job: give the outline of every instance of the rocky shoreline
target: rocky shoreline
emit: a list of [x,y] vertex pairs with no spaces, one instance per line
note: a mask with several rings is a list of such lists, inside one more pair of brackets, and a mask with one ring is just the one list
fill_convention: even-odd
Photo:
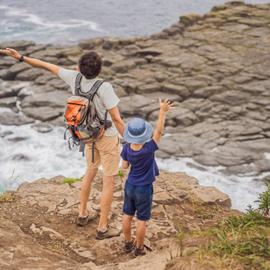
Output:
[[[28,270],[32,269],[53,270],[57,269],[98,270],[143,269],[147,270],[158,269],[162,270],[169,269],[168,265],[173,259],[186,266],[180,269],[187,270],[192,269],[187,266],[188,260],[193,265],[193,269],[212,269],[213,261],[197,262],[197,256],[190,256],[191,252],[199,248],[200,239],[187,238],[184,242],[184,248],[180,243],[177,234],[205,230],[231,215],[240,215],[237,211],[230,210],[231,201],[227,195],[212,187],[204,187],[199,185],[196,179],[183,173],[170,173],[162,172],[155,184],[154,192],[152,218],[148,225],[147,238],[146,243],[148,247],[147,255],[143,258],[134,258],[129,254],[122,252],[123,240],[122,236],[100,241],[95,240],[95,232],[98,220],[93,221],[85,227],[76,227],[75,220],[78,212],[80,182],[66,183],[64,176],[59,176],[52,179],[39,179],[30,183],[24,183],[14,192],[7,192],[0,196],[0,269],[21,269]],[[123,179],[117,178],[110,220],[113,227],[121,228],[123,196]],[[93,185],[89,206],[99,212],[99,201],[101,189],[102,175],[99,173]]]
[[[160,147],[159,156],[163,158],[173,157],[190,157],[200,164],[208,166],[222,166],[224,174],[233,175],[257,175],[270,171],[270,159],[266,153],[270,153],[270,56],[270,4],[260,5],[247,5],[240,1],[235,1],[222,6],[214,7],[211,12],[203,16],[193,14],[181,17],[179,21],[171,27],[149,37],[124,39],[110,38],[99,38],[82,41],[76,46],[59,47],[50,45],[39,45],[29,41],[19,41],[0,44],[0,47],[13,47],[27,55],[45,60],[70,68],[75,68],[79,56],[85,51],[94,49],[103,56],[104,62],[103,77],[112,82],[121,100],[120,109],[125,119],[138,114],[152,121],[156,119],[158,110],[157,97],[168,97],[175,101],[177,108],[171,113],[167,122],[167,134]],[[15,62],[8,58],[0,57],[0,107],[7,107],[13,110],[0,114],[0,125],[17,125],[30,124],[38,121],[52,125],[63,125],[63,110],[66,98],[70,96],[69,90],[65,84],[45,71],[30,69],[27,65]]]

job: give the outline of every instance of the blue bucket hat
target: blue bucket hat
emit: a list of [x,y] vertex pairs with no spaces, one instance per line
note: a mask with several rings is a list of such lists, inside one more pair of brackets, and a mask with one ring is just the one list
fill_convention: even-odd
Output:
[[146,143],[147,142],[151,139],[153,132],[153,128],[151,124],[147,122],[143,119],[139,118],[134,118],[128,122],[124,132],[124,139],[127,143],[142,144]]

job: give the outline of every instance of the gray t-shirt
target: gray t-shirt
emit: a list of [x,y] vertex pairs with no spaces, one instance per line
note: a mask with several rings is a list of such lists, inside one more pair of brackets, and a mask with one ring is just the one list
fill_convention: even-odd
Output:
[[[105,81],[99,88],[97,93],[94,97],[93,101],[95,105],[96,110],[101,119],[104,119],[105,114],[106,110],[109,110],[117,106],[120,100],[115,93],[113,88],[111,84]],[[79,72],[78,71],[61,68],[59,72],[59,77],[68,84],[71,88],[73,94],[75,94],[75,84],[76,78]],[[86,79],[84,76],[81,81],[81,90],[84,92],[88,92],[94,84],[99,78],[91,79]],[[112,123],[112,127],[107,129],[105,132],[105,136],[113,136],[117,135],[117,130],[113,122]],[[111,117],[108,112],[108,120],[112,121]]]

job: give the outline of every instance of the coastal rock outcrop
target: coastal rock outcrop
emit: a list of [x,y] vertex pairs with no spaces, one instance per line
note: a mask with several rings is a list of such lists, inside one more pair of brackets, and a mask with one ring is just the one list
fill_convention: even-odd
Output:
[[[213,8],[211,12],[203,16],[193,14],[184,16],[175,24],[161,32],[148,37],[124,39],[112,38],[100,38],[82,41],[76,46],[58,47],[50,45],[37,45],[30,41],[11,42],[8,46],[20,49],[22,53],[56,63],[68,68],[75,68],[80,55],[87,50],[94,49],[103,56],[104,62],[103,77],[112,82],[118,95],[122,98],[120,108],[124,117],[139,115],[151,121],[155,121],[158,109],[157,97],[168,97],[176,102],[176,110],[167,117],[167,132],[172,135],[165,138],[160,148],[159,156],[166,158],[171,156],[192,158],[201,165],[220,166],[226,174],[242,175],[246,173],[256,175],[270,171],[270,161],[266,154],[270,152],[270,20],[270,4],[258,5],[249,5],[237,0],[221,6]],[[63,123],[59,117],[63,113],[64,101],[70,94],[64,83],[44,71],[32,70],[25,64],[17,63],[6,57],[0,57],[0,79],[2,79],[0,87],[0,106],[10,108],[16,113],[20,111],[31,119],[55,123]],[[0,124],[7,124],[7,120],[1,116]],[[14,88],[14,82],[22,87]],[[14,120],[14,124],[23,122]],[[8,44],[0,44],[1,48]]]
[[[146,242],[147,250],[147,255],[143,258],[134,259],[131,254],[126,254],[122,251],[123,241],[122,235],[114,238],[100,241],[95,239],[97,220],[93,221],[83,228],[75,225],[79,202],[79,190],[80,182],[71,182],[65,183],[65,178],[61,176],[50,179],[39,179],[30,183],[24,183],[14,192],[7,192],[0,196],[0,269],[40,269],[44,270],[51,269],[78,269],[82,270],[137,269],[166,269],[167,264],[174,258],[181,258],[184,251],[179,243],[177,233],[205,229],[230,215],[239,213],[229,209],[230,203],[228,196],[217,190],[213,193],[207,192],[212,188],[199,186],[196,179],[183,173],[170,173],[162,172],[155,184],[152,217],[149,223]],[[110,219],[112,227],[121,228],[123,196],[123,183],[120,177],[116,180],[116,186]],[[94,182],[88,206],[99,212],[99,201],[101,189],[102,177],[100,173]]]

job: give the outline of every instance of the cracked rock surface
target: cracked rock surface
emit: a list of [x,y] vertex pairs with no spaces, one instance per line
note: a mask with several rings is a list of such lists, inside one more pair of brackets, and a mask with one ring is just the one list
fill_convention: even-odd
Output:
[[[249,5],[236,1],[225,5],[213,8],[211,12],[203,16],[193,14],[181,17],[179,21],[171,27],[149,37],[124,39],[112,38],[99,38],[81,41],[77,46],[58,47],[50,45],[37,45],[30,41],[18,41],[0,45],[17,48],[26,55],[43,59],[70,68],[74,68],[81,54],[90,49],[94,49],[103,56],[104,67],[101,76],[113,84],[117,93],[121,98],[120,109],[125,119],[138,115],[152,121],[156,120],[158,109],[158,97],[175,100],[176,108],[167,118],[167,131],[173,135],[164,139],[159,153],[159,157],[190,157],[204,165],[223,166],[226,174],[240,175],[244,172],[255,175],[270,171],[270,160],[264,155],[270,151],[270,5]],[[0,106],[11,108],[15,113],[0,116],[0,124],[25,124],[37,120],[58,125],[64,124],[62,115],[66,99],[70,94],[66,84],[45,71],[30,69],[26,64],[16,63],[7,57],[0,57]],[[26,117],[15,115],[20,110]]]

